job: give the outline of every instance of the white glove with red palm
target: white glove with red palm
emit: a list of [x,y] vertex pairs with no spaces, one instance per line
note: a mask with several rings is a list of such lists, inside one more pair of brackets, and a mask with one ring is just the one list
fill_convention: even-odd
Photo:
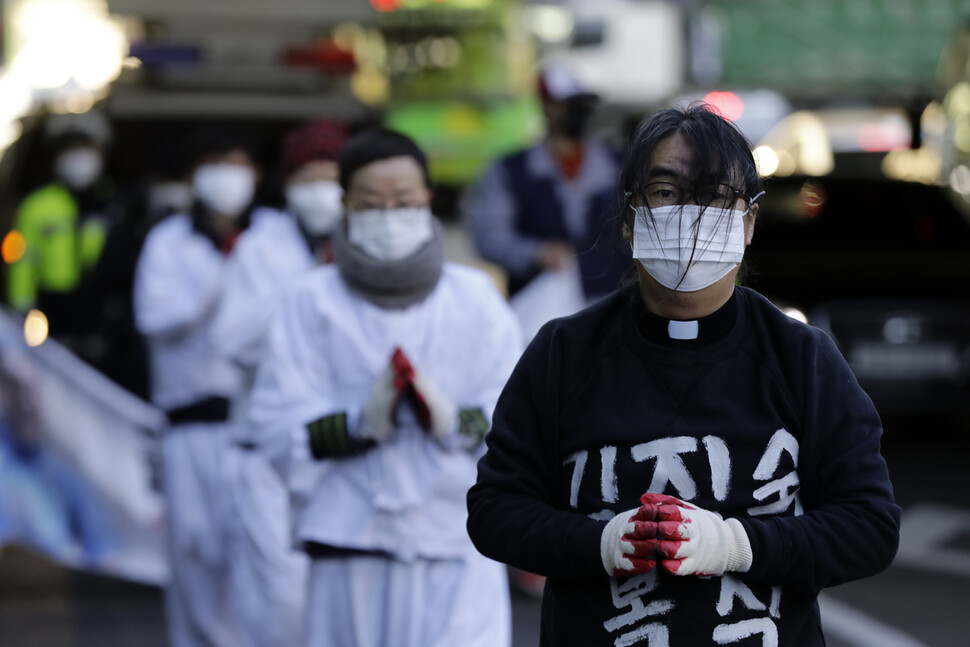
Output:
[[399,393],[404,393],[412,405],[417,419],[423,429],[439,440],[451,434],[456,428],[457,409],[439,389],[435,383],[413,367],[410,361],[400,349],[395,349],[391,362],[396,374],[395,382],[398,386]]
[[436,384],[419,371],[415,371],[412,385],[414,392],[415,407],[418,411],[418,417],[422,427],[436,439],[441,440],[452,434],[456,427],[457,419],[457,409],[438,388]]
[[719,576],[726,572],[744,572],[750,569],[752,561],[750,541],[741,523],[736,519],[730,518],[725,520],[719,515],[684,502],[674,497],[661,494],[647,493],[641,496],[642,505],[635,518],[638,522],[648,525],[643,534],[656,536],[657,558],[664,570],[675,575],[708,575]]
[[364,406],[361,424],[356,436],[381,442],[388,438],[397,423],[396,411],[402,399],[411,404],[419,424],[434,437],[440,440],[452,434],[457,425],[457,409],[428,377],[414,369],[410,361],[400,348],[395,348],[388,365],[375,380]]
[[636,519],[641,508],[636,508],[616,515],[608,522],[601,535],[600,545],[601,559],[607,574],[613,577],[624,577],[652,570],[656,564],[656,540],[648,536],[651,532],[655,532],[657,528]]
[[361,423],[354,436],[379,442],[385,441],[390,435],[393,428],[394,411],[400,398],[400,391],[395,382],[395,371],[393,365],[389,364],[377,378],[371,388],[364,406]]

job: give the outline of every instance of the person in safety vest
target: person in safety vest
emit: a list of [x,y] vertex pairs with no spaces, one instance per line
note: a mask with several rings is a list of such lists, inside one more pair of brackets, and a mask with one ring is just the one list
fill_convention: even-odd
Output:
[[13,228],[23,236],[25,247],[23,255],[8,268],[6,302],[15,310],[25,313],[32,309],[39,309],[47,318],[51,335],[83,358],[94,363],[103,355],[106,343],[99,335],[101,309],[95,286],[95,274],[113,216],[113,185],[103,173],[109,133],[107,123],[99,120],[93,114],[82,120],[76,115],[57,115],[50,118],[46,126],[51,158],[51,181],[25,196],[19,206]]

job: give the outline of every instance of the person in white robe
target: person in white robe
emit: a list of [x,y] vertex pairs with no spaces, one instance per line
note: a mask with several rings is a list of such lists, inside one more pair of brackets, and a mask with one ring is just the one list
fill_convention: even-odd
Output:
[[138,259],[133,290],[133,304],[137,330],[146,337],[149,350],[151,400],[166,413],[170,424],[162,440],[162,484],[166,507],[167,553],[170,575],[165,594],[169,639],[174,647],[236,647],[239,643],[239,625],[228,596],[229,567],[225,546],[235,519],[229,477],[229,446],[234,425],[233,405],[243,388],[243,376],[238,367],[215,350],[210,334],[213,317],[224,285],[225,268],[241,232],[276,213],[252,206],[259,173],[248,137],[234,130],[213,128],[191,138],[195,148],[192,181],[194,201],[190,212],[170,215],[151,228]]
[[[286,198],[286,213],[270,213],[241,233],[227,267],[223,294],[211,330],[211,339],[217,350],[242,368],[250,388],[263,347],[269,321],[283,292],[293,280],[329,258],[331,232],[342,216],[341,190],[336,159],[349,131],[349,123],[321,119],[296,128],[284,137],[279,160]],[[293,547],[290,538],[289,503],[283,483],[258,448],[258,432],[244,419],[236,430],[231,469],[237,523],[227,549],[230,556],[230,594],[241,625],[240,647],[281,647],[301,644],[308,559],[304,552]]]
[[430,212],[431,193],[426,156],[409,138],[385,129],[371,129],[351,137],[339,156],[345,218],[333,235],[335,264],[314,269],[289,290],[274,316],[252,395],[251,416],[261,447],[285,481],[292,507],[293,541],[311,556],[306,615],[306,644],[318,647],[429,647],[450,645],[500,647],[511,644],[511,619],[508,583],[504,566],[480,556],[466,534],[466,492],[472,484],[495,402],[519,356],[522,336],[515,317],[489,277],[479,270],[444,262],[442,225]]

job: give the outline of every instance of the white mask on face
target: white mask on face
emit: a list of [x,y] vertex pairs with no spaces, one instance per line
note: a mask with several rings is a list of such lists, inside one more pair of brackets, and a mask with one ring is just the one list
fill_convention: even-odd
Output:
[[201,164],[194,172],[192,182],[195,195],[207,208],[221,215],[235,217],[240,215],[252,201],[255,191],[255,173],[249,166],[230,163]]
[[651,277],[667,288],[681,292],[693,292],[710,286],[731,272],[742,259],[745,250],[744,211],[705,207],[698,205],[675,205],[650,209],[634,206],[635,218],[632,244],[634,257]]
[[103,157],[97,150],[89,148],[77,148],[66,151],[58,156],[54,166],[56,175],[73,190],[89,189],[101,174],[103,167]]
[[329,181],[316,181],[287,186],[285,190],[286,199],[291,211],[295,212],[300,221],[309,234],[316,236],[322,236],[330,233],[339,221],[342,213],[341,198],[344,192],[338,183]]
[[171,181],[158,183],[150,187],[147,198],[147,211],[150,216],[157,217],[175,213],[185,212],[190,208],[192,199],[192,189],[186,182]]
[[351,212],[348,218],[348,240],[373,258],[386,261],[398,260],[411,255],[434,237],[433,220],[430,208],[426,207],[405,208]]

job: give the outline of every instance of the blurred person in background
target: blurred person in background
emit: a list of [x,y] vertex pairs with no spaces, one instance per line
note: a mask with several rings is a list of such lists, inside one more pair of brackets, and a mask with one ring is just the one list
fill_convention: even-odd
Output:
[[281,158],[287,212],[293,215],[307,242],[308,247],[317,263],[333,263],[333,253],[331,239],[334,231],[340,224],[343,207],[342,202],[343,190],[339,182],[338,154],[350,132],[349,123],[331,120],[320,120],[288,133],[284,140]]
[[306,615],[307,644],[319,647],[424,647],[431,645],[498,647],[511,643],[511,619],[508,585],[503,566],[480,556],[465,533],[464,495],[471,484],[494,403],[520,351],[520,332],[506,302],[485,272],[444,262],[443,226],[430,212],[431,194],[426,154],[409,138],[386,129],[369,129],[347,140],[339,159],[345,216],[333,234],[334,264],[313,269],[289,291],[273,319],[252,397],[251,417],[261,445],[286,483],[292,505],[294,541],[311,556]]
[[144,338],[135,327],[132,300],[132,292],[136,264],[146,237],[151,228],[167,216],[188,211],[192,203],[189,161],[185,142],[180,139],[171,139],[156,143],[149,153],[147,167],[142,177],[130,186],[122,186],[119,192],[123,206],[122,217],[111,223],[97,269],[98,293],[103,302],[102,332],[110,340],[104,359],[99,367],[109,378],[145,400],[150,399],[148,353]]
[[91,112],[83,114],[51,115],[44,124],[44,138],[50,154],[50,179],[46,184],[28,194],[19,205],[13,227],[23,236],[26,247],[23,256],[8,268],[6,301],[13,309],[23,313],[36,308],[45,314],[51,335],[85,360],[101,368],[109,341],[102,332],[102,302],[96,284],[97,269],[112,222],[120,217],[113,184],[104,172],[111,131],[110,126],[101,113]]
[[193,198],[191,170],[190,149],[191,144],[181,139],[165,139],[156,141],[148,159],[147,166],[138,190],[141,207],[141,214],[139,220],[149,228],[169,215],[186,212],[191,209]]
[[738,268],[753,237],[761,185],[749,142],[731,123],[699,104],[655,113],[638,127],[618,183],[623,237],[631,244],[638,280],[574,316],[548,323],[525,351],[498,402],[476,485],[469,491],[469,534],[483,554],[547,576],[539,644],[560,647],[596,645],[711,645],[753,639],[765,645],[824,645],[817,595],[825,587],[876,574],[890,565],[898,546],[900,513],[880,448],[881,420],[835,345],[822,331],[788,318],[762,296],[735,284]]
[[277,299],[290,280],[316,265],[333,262],[331,235],[341,220],[343,209],[337,157],[349,133],[349,124],[331,120],[320,120],[297,128],[285,136],[281,147],[280,160],[286,203],[285,212],[269,213],[241,234],[226,273],[226,283],[213,327],[213,341],[225,355],[254,370],[262,350],[266,329],[273,311],[269,304]]
[[[507,274],[509,293],[527,343],[542,323],[554,317],[570,314],[615,289],[630,263],[609,245],[610,237],[605,235],[609,218],[609,207],[619,168],[619,154],[600,139],[587,133],[589,121],[599,98],[585,88],[567,66],[552,63],[539,71],[538,92],[547,131],[544,140],[495,162],[463,197],[462,212],[476,249],[483,258],[500,266]],[[512,568],[510,575],[517,588],[533,597],[541,595],[544,578]],[[534,289],[523,291],[530,283]]]
[[[252,383],[270,318],[287,286],[314,266],[331,261],[330,236],[343,215],[337,158],[350,129],[347,123],[331,120],[321,120],[297,128],[284,136],[280,158],[288,213],[265,213],[242,232],[226,268],[223,292],[211,329],[211,340],[217,349],[244,369],[247,385]],[[230,546],[233,600],[243,629],[240,646],[267,647],[301,644],[308,560],[305,553],[292,547],[287,493],[281,481],[256,446],[259,432],[244,421],[237,431],[233,470],[235,507],[239,515],[237,533]]]
[[463,198],[463,215],[479,255],[504,269],[508,276],[509,295],[513,297],[543,271],[561,271],[578,262],[582,294],[588,302],[614,290],[629,263],[601,239],[608,215],[608,207],[619,168],[619,155],[601,140],[587,133],[587,125],[597,103],[597,96],[584,88],[568,68],[560,64],[551,64],[541,70],[538,79],[538,92],[547,129],[546,137],[539,143],[496,161]]
[[171,576],[165,593],[170,637],[176,647],[240,645],[239,626],[232,612],[227,547],[234,522],[229,451],[236,425],[232,406],[244,387],[243,373],[235,363],[218,352],[212,340],[212,322],[223,291],[226,268],[240,234],[264,217],[273,218],[277,212],[253,206],[260,175],[255,148],[247,135],[228,127],[210,126],[193,133],[189,141],[193,150],[191,180],[194,198],[190,211],[168,216],[155,225],[148,234],[136,266],[133,297],[135,322],[149,344],[151,400],[167,413],[170,425],[162,441],[162,479],[168,514],[168,548]]

